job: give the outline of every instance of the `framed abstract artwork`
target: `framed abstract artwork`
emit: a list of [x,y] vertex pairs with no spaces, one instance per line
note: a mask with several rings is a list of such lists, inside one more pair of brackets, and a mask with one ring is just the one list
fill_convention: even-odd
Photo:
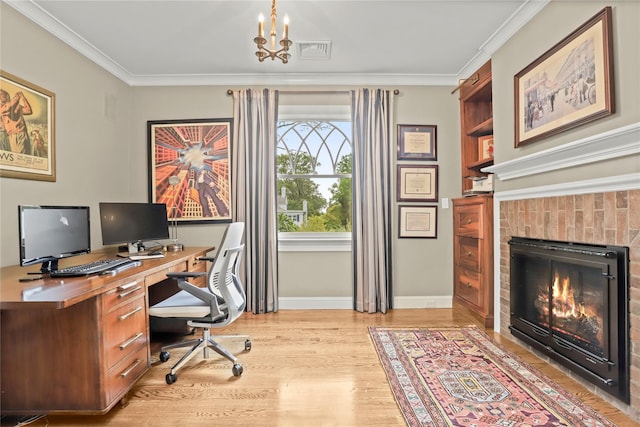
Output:
[[231,222],[231,177],[230,173],[231,159],[230,149],[233,125],[232,119],[194,119],[183,120],[148,121],[149,175],[149,193],[150,203],[166,203],[169,217],[179,223]]

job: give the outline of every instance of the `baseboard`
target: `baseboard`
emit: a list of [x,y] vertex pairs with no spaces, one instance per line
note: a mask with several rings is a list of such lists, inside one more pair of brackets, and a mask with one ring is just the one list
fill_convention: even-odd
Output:
[[452,308],[453,296],[402,296],[394,298],[394,308]]
[[[279,297],[279,309],[284,310],[323,309],[353,309],[353,302],[351,297]],[[404,296],[394,298],[394,308],[452,308],[452,296]]]

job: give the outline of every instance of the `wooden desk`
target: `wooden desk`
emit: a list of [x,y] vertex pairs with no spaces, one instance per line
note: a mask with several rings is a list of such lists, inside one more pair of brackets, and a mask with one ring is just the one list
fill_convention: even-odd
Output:
[[[144,260],[141,266],[129,269],[112,276],[91,276],[75,278],[50,278],[29,282],[19,282],[19,278],[39,269],[39,265],[28,267],[11,266],[0,269],[0,357],[1,373],[0,409],[3,415],[22,415],[58,412],[106,413],[125,396],[132,386],[150,368],[149,321],[148,314],[149,286],[164,281],[168,272],[191,271],[206,271],[206,262],[197,260],[215,248],[208,247],[193,247],[180,252],[168,252],[164,258]],[[114,257],[115,253],[97,251],[89,254],[60,261],[61,267],[89,262],[101,258]]]

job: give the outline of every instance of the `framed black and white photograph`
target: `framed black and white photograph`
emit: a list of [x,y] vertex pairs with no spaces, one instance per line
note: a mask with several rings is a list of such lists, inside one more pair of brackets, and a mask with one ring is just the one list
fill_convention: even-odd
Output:
[[230,153],[231,135],[233,127],[231,119],[196,119],[186,120],[148,121],[149,175],[149,187],[150,203],[165,203],[172,220],[182,223],[231,222],[231,181],[230,170],[231,162]]
[[407,206],[401,205],[399,208],[399,238],[437,238],[437,206]]

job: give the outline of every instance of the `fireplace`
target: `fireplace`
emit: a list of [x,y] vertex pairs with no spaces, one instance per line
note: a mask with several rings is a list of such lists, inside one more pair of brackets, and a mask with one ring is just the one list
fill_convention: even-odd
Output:
[[510,241],[510,329],[512,334],[609,393],[626,403],[630,403],[629,282],[629,248],[620,246],[594,245],[514,237]]

